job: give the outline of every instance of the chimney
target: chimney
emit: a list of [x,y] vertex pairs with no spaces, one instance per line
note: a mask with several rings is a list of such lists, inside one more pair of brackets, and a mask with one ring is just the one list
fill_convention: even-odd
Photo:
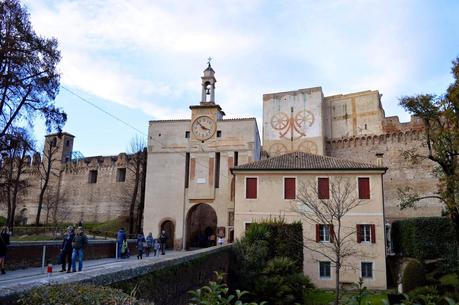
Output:
[[376,160],[377,160],[376,162],[377,166],[381,166],[382,168],[383,164],[383,157],[384,153],[376,153]]

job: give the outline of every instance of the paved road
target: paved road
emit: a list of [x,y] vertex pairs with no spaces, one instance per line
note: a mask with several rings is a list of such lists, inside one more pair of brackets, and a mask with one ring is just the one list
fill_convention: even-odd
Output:
[[[62,269],[60,265],[53,265],[53,272],[51,275],[50,279],[52,283],[66,282],[74,277],[80,276],[83,274],[100,270],[105,270],[119,267],[127,265],[134,267],[138,265],[145,264],[147,261],[151,263],[155,261],[163,261],[168,259],[182,257],[190,254],[190,252],[180,251],[169,251],[164,255],[153,257],[144,257],[143,260],[137,260],[136,255],[132,256],[128,259],[117,259],[113,258],[103,259],[84,261],[83,267],[83,271],[72,273],[58,272]],[[0,275],[0,289],[6,289],[14,287],[31,284],[31,283],[44,284],[48,284],[48,277],[47,273],[42,273],[41,267],[34,267],[32,268],[22,269],[13,271],[9,271],[4,275]]]

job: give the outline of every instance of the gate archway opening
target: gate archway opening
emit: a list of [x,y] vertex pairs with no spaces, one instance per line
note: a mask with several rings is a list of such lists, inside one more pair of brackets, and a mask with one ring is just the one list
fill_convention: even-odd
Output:
[[194,206],[190,209],[187,215],[187,224],[186,233],[187,231],[186,248],[187,250],[191,249],[202,248],[208,247],[216,245],[217,223],[217,215],[215,211],[211,206],[207,204],[202,203]]
[[162,222],[160,228],[161,232],[164,230],[168,238],[166,244],[166,249],[174,249],[175,229],[174,223],[170,220],[166,220]]

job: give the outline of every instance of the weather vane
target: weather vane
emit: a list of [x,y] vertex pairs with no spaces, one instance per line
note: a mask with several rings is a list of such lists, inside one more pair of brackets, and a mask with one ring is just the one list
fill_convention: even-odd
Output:
[[211,63],[212,58],[210,57],[208,57],[208,64],[210,67]]

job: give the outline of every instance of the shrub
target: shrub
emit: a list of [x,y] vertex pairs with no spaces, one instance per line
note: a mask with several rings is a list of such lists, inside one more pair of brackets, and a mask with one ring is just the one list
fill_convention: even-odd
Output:
[[425,285],[426,280],[425,277],[425,273],[423,265],[418,261],[414,259],[409,259],[406,263],[402,276],[402,283],[404,292],[408,292],[418,287]]
[[231,283],[237,283],[239,287],[252,292],[254,299],[261,299],[266,300],[271,304],[291,304],[302,301],[305,287],[313,287],[308,278],[303,275],[303,263],[302,228],[301,223],[286,224],[282,219],[270,219],[261,223],[255,223],[251,225],[242,239],[237,241],[234,248],[235,258],[235,265],[231,274]]
[[4,218],[6,217],[0,216],[0,226],[4,226],[6,224],[6,220],[8,219]]
[[299,300],[303,300],[303,293],[305,288],[312,288],[313,286],[308,278],[302,273],[297,271],[296,268],[295,262],[289,258],[285,257],[276,257],[269,261],[268,261],[261,274],[256,281],[255,290],[255,295],[262,296],[264,300],[273,305],[287,305],[296,303]]
[[391,233],[395,252],[406,257],[413,257],[420,260],[440,258],[448,251],[448,244],[455,241],[455,227],[447,217],[421,217],[397,221],[392,224]]
[[[236,290],[236,295],[230,294],[229,289],[223,280],[223,274],[216,272],[217,281],[210,281],[208,285],[201,288],[193,291],[188,291],[191,296],[191,303],[188,305],[228,305],[232,304],[241,305],[257,305],[257,303],[243,303],[241,298],[249,292]],[[266,304],[266,301],[259,304],[262,305]]]
[[97,305],[101,304],[108,305],[144,305],[149,304],[137,300],[132,296],[122,292],[120,290],[103,286],[97,286],[90,284],[64,284],[66,285],[47,286],[43,286],[33,289],[19,299],[18,304],[29,305],[60,305],[64,304],[69,305],[79,305],[83,304],[88,305]]

